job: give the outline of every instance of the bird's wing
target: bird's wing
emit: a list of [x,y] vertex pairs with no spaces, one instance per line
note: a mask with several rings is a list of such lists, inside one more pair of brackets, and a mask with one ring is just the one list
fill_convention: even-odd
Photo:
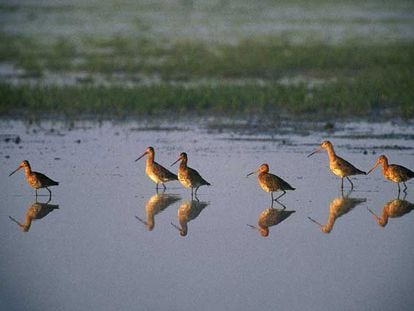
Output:
[[159,178],[163,180],[169,180],[173,179],[176,180],[178,179],[177,175],[176,175],[161,165],[157,163],[155,163],[153,164],[156,170],[159,175]]

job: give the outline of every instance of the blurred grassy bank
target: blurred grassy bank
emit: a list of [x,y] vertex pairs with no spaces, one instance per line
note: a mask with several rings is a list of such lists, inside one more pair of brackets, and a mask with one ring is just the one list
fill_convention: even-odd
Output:
[[100,38],[84,37],[81,42],[60,38],[53,40],[36,40],[26,36],[1,34],[1,40],[7,40],[8,45],[0,45],[0,63],[11,64],[10,77],[0,82],[0,116],[42,116],[49,113],[75,117],[82,115],[98,115],[102,117],[122,117],[141,114],[190,113],[233,114],[256,113],[279,113],[287,116],[321,118],[330,117],[369,117],[375,115],[393,115],[408,119],[414,118],[414,81],[412,71],[414,67],[414,46],[413,42],[371,43],[366,44],[349,41],[334,45],[317,42],[293,44],[281,37],[276,36],[242,40],[236,44],[212,43],[194,40],[162,43],[145,39],[135,39],[119,36]]

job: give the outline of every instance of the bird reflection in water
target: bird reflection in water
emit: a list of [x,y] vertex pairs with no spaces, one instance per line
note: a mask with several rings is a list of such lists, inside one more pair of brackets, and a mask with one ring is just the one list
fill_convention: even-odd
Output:
[[251,225],[247,225],[254,229],[257,229],[263,237],[267,237],[269,234],[269,227],[274,226],[280,223],[286,219],[292,214],[296,212],[293,210],[285,210],[285,206],[281,205],[284,207],[281,209],[273,208],[273,206],[268,208],[266,208],[260,213],[258,221],[258,227]]
[[406,195],[404,195],[403,199],[397,198],[386,203],[383,208],[382,213],[380,217],[375,214],[371,209],[367,208],[369,212],[371,212],[381,227],[386,227],[389,218],[396,218],[401,217],[411,212],[414,208],[414,204],[406,200],[405,201]]
[[147,219],[146,221],[137,216],[135,216],[138,220],[146,226],[149,231],[153,231],[155,224],[155,216],[164,210],[171,205],[180,200],[180,196],[171,194],[167,194],[163,193],[158,193],[150,197],[145,206]]
[[181,227],[179,227],[173,223],[170,224],[175,227],[180,233],[181,236],[186,236],[188,232],[188,222],[197,218],[203,209],[208,206],[209,203],[197,200],[189,200],[182,202],[178,210],[178,219],[180,226]]
[[25,217],[25,222],[21,223],[14,218],[10,216],[9,215],[10,220],[11,220],[17,224],[24,232],[28,232],[30,229],[32,221],[44,218],[47,215],[54,210],[59,208],[59,205],[51,204],[47,204],[51,201],[49,200],[48,202],[44,203],[35,202],[27,209]]
[[366,202],[366,198],[352,198],[348,196],[352,193],[352,189],[348,194],[344,196],[342,192],[341,197],[334,198],[330,203],[329,212],[329,217],[325,225],[323,225],[310,217],[308,217],[311,221],[320,226],[322,232],[326,233],[330,233],[332,231],[334,224],[337,219],[350,211],[355,207],[360,204]]

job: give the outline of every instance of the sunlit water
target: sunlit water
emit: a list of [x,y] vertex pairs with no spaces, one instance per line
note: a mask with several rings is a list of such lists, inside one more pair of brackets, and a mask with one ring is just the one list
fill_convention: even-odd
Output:
[[[201,125],[176,123],[154,127],[132,122],[119,124],[105,123],[83,123],[68,127],[60,123],[44,123],[40,126],[30,126],[14,121],[0,121],[0,162],[1,190],[0,228],[1,254],[0,265],[0,310],[270,310],[410,310],[414,303],[414,213],[390,218],[383,228],[372,213],[384,222],[387,203],[397,198],[397,185],[384,180],[379,168],[369,175],[352,178],[355,188],[350,194],[348,182],[342,197],[339,180],[329,171],[327,154],[323,153],[306,158],[321,140],[330,138],[338,153],[361,169],[368,170],[382,152],[392,161],[414,169],[414,126],[408,125],[352,123],[339,125],[331,132],[280,128],[258,133],[253,129],[243,131],[210,127],[203,121]],[[199,188],[198,201],[192,201],[189,189],[182,188],[178,182],[168,183],[165,194],[155,192],[155,185],[145,175],[145,159],[133,162],[150,144],[155,148],[157,161],[167,167],[177,159],[180,152],[187,151],[190,165],[213,185]],[[270,195],[258,187],[256,176],[245,176],[266,161],[271,170],[298,189],[289,192],[280,200],[292,214],[277,225],[271,227],[266,238],[246,224],[257,226],[259,215],[271,205]],[[60,186],[51,188],[54,195],[48,205],[35,204],[34,190],[27,185],[22,171],[8,177],[23,159],[29,159],[33,168],[60,182]],[[405,201],[414,202],[414,183],[410,180]],[[47,203],[47,196],[40,196],[38,202]],[[183,225],[187,225],[185,237],[180,234]],[[28,223],[37,214],[44,217]],[[22,140],[15,144],[16,134]],[[396,200],[394,204],[407,204]],[[307,217],[321,224],[322,228]]]

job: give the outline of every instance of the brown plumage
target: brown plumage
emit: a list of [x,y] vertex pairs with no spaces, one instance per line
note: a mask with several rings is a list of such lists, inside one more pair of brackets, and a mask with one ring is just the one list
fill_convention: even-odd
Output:
[[189,201],[184,201],[180,206],[177,214],[180,227],[177,226],[173,223],[170,224],[175,227],[180,233],[181,236],[186,236],[188,232],[188,222],[198,217],[201,212],[208,204],[207,202],[203,202],[196,200],[193,200]]
[[187,166],[188,159],[187,155],[184,151],[179,157],[171,166],[172,166],[176,163],[181,160],[178,171],[178,179],[183,186],[187,188],[191,188],[191,192],[192,196],[194,187],[195,189],[194,195],[196,195],[199,187],[205,185],[210,186],[211,184],[204,179],[197,171]]
[[50,213],[52,211],[59,208],[59,205],[55,205],[46,203],[41,203],[35,202],[27,209],[25,217],[25,222],[21,223],[12,217],[10,215],[9,218],[14,222],[20,227],[21,227],[24,232],[28,232],[31,226],[32,221],[40,219],[44,217]]
[[[271,193],[272,202],[277,200],[281,197],[286,194],[286,190],[296,190],[293,187],[281,178],[273,174],[269,173],[269,166],[265,163],[260,166],[258,170],[255,171],[248,174],[247,177],[255,173],[259,173],[258,178],[258,182],[262,189],[267,192]],[[283,193],[275,199],[273,197],[273,192],[277,191],[282,191]]]
[[320,227],[322,232],[326,233],[330,233],[332,231],[334,224],[337,219],[350,211],[355,207],[360,204],[366,202],[366,198],[351,198],[347,196],[342,196],[332,200],[330,204],[329,211],[329,217],[325,225],[323,225],[318,222],[310,217],[308,217],[311,221],[315,223]]
[[351,189],[353,189],[353,184],[348,176],[357,175],[361,174],[366,175],[367,173],[357,168],[347,161],[340,157],[336,155],[333,146],[330,141],[326,140],[320,144],[320,147],[315,150],[307,156],[309,157],[316,153],[321,152],[324,148],[327,152],[329,157],[329,167],[332,172],[337,176],[341,177],[341,189],[343,189],[343,180],[345,176],[351,185]]
[[27,160],[23,160],[20,164],[18,168],[9,175],[10,176],[12,175],[22,168],[24,168],[26,180],[29,185],[35,189],[36,197],[37,195],[37,189],[42,188],[46,188],[49,192],[50,197],[51,195],[51,190],[47,187],[55,186],[59,185],[59,182],[57,182],[51,179],[45,175],[41,173],[37,172],[31,170],[31,166]]
[[258,223],[258,227],[251,225],[247,225],[251,227],[258,230],[262,236],[267,237],[269,234],[269,227],[274,226],[280,223],[286,219],[292,214],[296,211],[293,210],[287,211],[284,209],[277,209],[270,207],[272,208],[267,208],[261,212],[259,216]]
[[368,174],[378,166],[378,165],[382,164],[382,172],[384,177],[389,180],[397,183],[398,187],[398,191],[400,192],[400,187],[399,183],[402,182],[405,188],[403,189],[404,193],[407,189],[405,182],[414,177],[414,172],[407,168],[403,166],[395,164],[388,164],[388,158],[384,155],[380,155],[377,160],[375,164],[368,172]]
[[155,155],[154,147],[149,146],[146,150],[140,157],[135,160],[135,162],[137,161],[146,155],[148,155],[146,162],[146,173],[149,178],[156,183],[156,190],[158,190],[158,184],[161,183],[165,191],[166,188],[165,183],[171,181],[178,180],[178,177],[167,169],[154,161]]
[[180,197],[176,195],[172,195],[163,193],[157,193],[151,197],[146,203],[145,207],[146,211],[147,219],[146,221],[137,216],[135,216],[139,221],[146,225],[148,230],[151,231],[154,229],[155,223],[155,216],[163,211],[168,207],[180,199]]
[[381,217],[379,217],[370,209],[368,209],[374,216],[377,220],[378,224],[382,227],[386,226],[389,218],[396,218],[401,217],[406,214],[411,212],[414,208],[414,204],[408,201],[397,198],[386,203],[383,208],[382,212]]

